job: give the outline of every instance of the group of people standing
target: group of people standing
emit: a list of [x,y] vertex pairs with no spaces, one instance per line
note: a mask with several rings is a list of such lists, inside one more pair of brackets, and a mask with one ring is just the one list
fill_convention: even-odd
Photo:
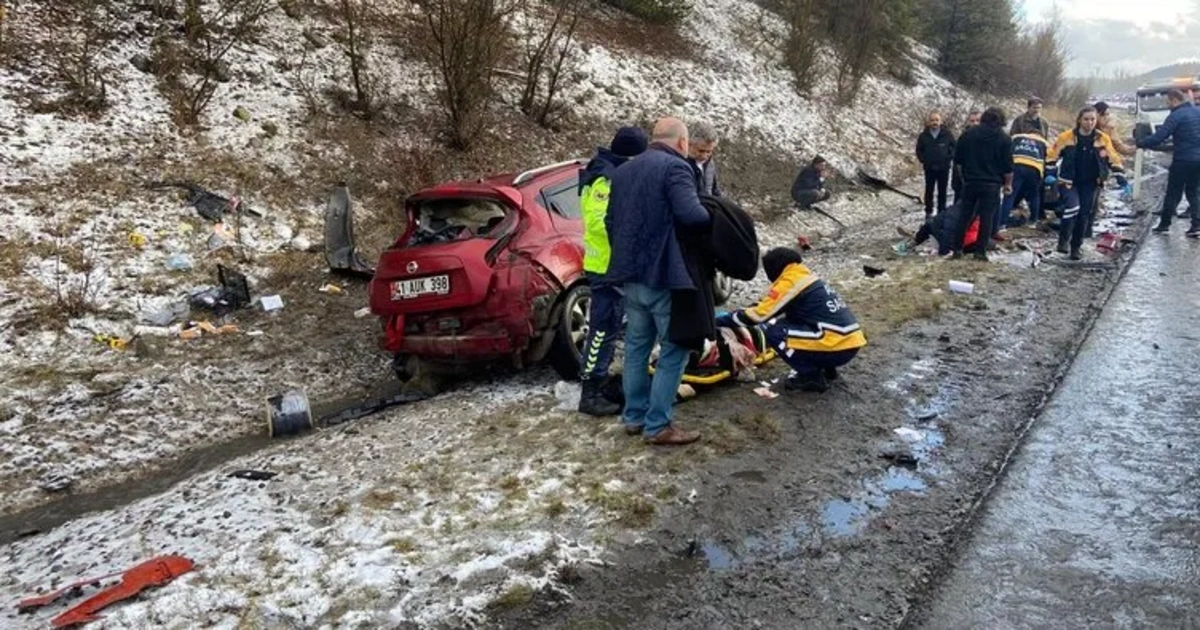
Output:
[[[916,144],[916,154],[925,171],[925,211],[927,224],[935,213],[934,194],[936,190],[936,212],[947,211],[947,181],[953,182],[955,201],[953,225],[946,226],[938,240],[943,252],[960,258],[968,245],[977,259],[986,260],[991,240],[1006,240],[1005,230],[1013,223],[1012,211],[1021,201],[1028,205],[1030,222],[1043,222],[1042,195],[1045,186],[1055,186],[1060,198],[1058,252],[1080,260],[1083,238],[1090,236],[1102,186],[1114,174],[1120,186],[1129,186],[1123,175],[1122,153],[1129,149],[1112,139],[1107,106],[1085,107],[1077,114],[1075,126],[1051,139],[1049,125],[1042,115],[1043,101],[1031,97],[1024,112],[1015,118],[1006,132],[1004,111],[995,106],[981,113],[973,112],[961,137],[956,139],[952,131],[945,128],[940,113],[930,114]],[[978,229],[973,243],[966,237]]]
[[[798,250],[775,248],[762,257],[762,267],[773,286],[755,307],[716,316],[711,289],[715,269],[740,269],[747,280],[759,269],[758,249],[751,218],[721,194],[713,155],[718,142],[716,132],[706,123],[689,127],[675,117],[657,120],[649,137],[638,127],[619,128],[609,146],[600,148],[579,177],[584,226],[584,266],[592,292],[589,328],[582,352],[580,412],[597,416],[620,414],[626,432],[654,445],[682,445],[696,441],[701,435],[672,424],[673,406],[688,362],[721,327],[759,328],[771,348],[795,371],[786,388],[821,393],[837,375],[837,369],[851,360],[867,341],[853,313],[837,293],[805,266]],[[613,345],[623,330],[626,347],[619,398],[606,391]],[[824,178],[817,169],[816,185]],[[657,360],[651,360],[657,344]]]

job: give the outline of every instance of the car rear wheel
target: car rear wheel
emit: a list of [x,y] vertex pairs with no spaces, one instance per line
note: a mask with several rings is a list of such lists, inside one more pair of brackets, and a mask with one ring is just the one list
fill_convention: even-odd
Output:
[[720,271],[716,271],[713,283],[713,290],[716,306],[723,306],[731,296],[733,291],[734,285],[734,280]]
[[591,290],[586,284],[578,284],[569,289],[563,297],[556,327],[554,340],[548,355],[548,361],[562,379],[569,380],[577,380],[579,376],[579,368],[588,331],[591,303]]

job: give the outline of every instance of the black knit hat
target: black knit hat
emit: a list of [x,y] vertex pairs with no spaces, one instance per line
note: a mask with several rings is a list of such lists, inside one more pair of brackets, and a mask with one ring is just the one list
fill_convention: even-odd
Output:
[[774,282],[782,273],[785,268],[792,264],[799,264],[803,262],[803,258],[799,252],[793,249],[785,247],[778,247],[770,250],[763,256],[763,268],[769,281]]
[[647,149],[649,143],[649,139],[645,131],[638,127],[621,127],[617,131],[610,145],[610,150],[616,155],[622,157],[633,157],[642,153]]

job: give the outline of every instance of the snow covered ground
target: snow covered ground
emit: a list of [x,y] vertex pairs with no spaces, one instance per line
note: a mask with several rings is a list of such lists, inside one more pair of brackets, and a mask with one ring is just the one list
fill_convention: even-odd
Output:
[[[53,98],[58,92],[39,65],[0,65],[0,446],[0,511],[9,512],[52,499],[39,482],[67,479],[81,490],[142,474],[192,448],[261,432],[261,400],[287,387],[302,386],[317,400],[360,394],[387,372],[372,320],[353,317],[365,300],[361,286],[338,295],[316,292],[329,279],[317,250],[330,164],[352,172],[377,172],[353,152],[354,137],[332,140],[313,131],[308,94],[347,84],[337,44],[314,45],[304,32],[330,34],[336,29],[318,17],[271,14],[262,38],[230,51],[231,81],[223,83],[197,131],[178,131],[154,76],[135,69],[129,58],[149,52],[150,36],[132,26],[151,18],[124,8],[116,21],[122,35],[101,54],[110,71],[110,108],[94,119],[31,111],[31,93]],[[283,624],[377,627],[404,621],[471,620],[492,603],[555,585],[562,567],[598,559],[606,538],[636,530],[656,501],[687,500],[689,481],[667,462],[654,462],[654,475],[634,478],[628,468],[645,454],[622,435],[574,435],[572,415],[553,411],[549,372],[538,370],[407,407],[358,426],[271,448],[127,507],[95,514],[4,548],[0,599],[8,601],[57,580],[116,569],[155,553],[183,551],[203,568],[150,599],[115,610],[107,626],[235,627],[242,618],[277,619]],[[751,48],[744,35],[756,16],[751,2],[700,0],[680,31],[694,42],[696,55],[641,55],[587,41],[564,94],[579,119],[623,124],[666,114],[711,121],[731,138],[752,138],[798,164],[819,152],[846,174],[867,163],[891,178],[912,173],[910,144],[918,121],[932,108],[962,113],[971,99],[919,62],[913,86],[870,77],[853,108],[834,108],[826,82],[812,101],[795,95],[786,70]],[[97,334],[129,338],[148,316],[177,303],[193,288],[213,284],[218,262],[246,272],[256,295],[282,294],[284,310],[266,314],[256,306],[236,314],[239,332],[193,340],[151,334],[122,352],[96,341]],[[145,181],[187,177],[240,196],[267,216],[240,225],[240,248],[209,249],[212,227],[171,193],[143,189]],[[418,116],[432,111],[430,71],[390,41],[379,41],[371,57],[392,97]],[[891,220],[908,202],[859,190],[828,206],[849,225]],[[796,235],[833,232],[827,220],[791,215],[763,225],[763,246],[793,244]],[[42,39],[40,1],[9,8],[9,28],[34,41]],[[222,476],[233,467],[270,469],[280,475],[261,484]],[[381,178],[360,200],[370,209],[402,186]],[[393,145],[420,148],[434,139],[406,128],[388,136]],[[531,161],[554,158],[552,147],[520,146]],[[169,270],[168,258],[189,255],[192,269]],[[371,437],[395,431],[405,437],[376,443]],[[5,618],[5,624],[41,624],[37,618]],[[302,182],[303,188],[280,193],[278,182]],[[736,298],[747,300],[761,287],[750,284]],[[781,214],[781,208],[751,207],[762,215]]]

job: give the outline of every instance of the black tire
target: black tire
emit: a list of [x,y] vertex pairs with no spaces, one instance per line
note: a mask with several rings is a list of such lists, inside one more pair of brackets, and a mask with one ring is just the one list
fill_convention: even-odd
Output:
[[734,280],[717,270],[713,283],[713,292],[716,306],[722,306],[727,303],[733,292],[734,286]]
[[408,382],[412,377],[410,356],[403,354],[397,354],[393,356],[391,368],[397,379],[402,383]]
[[591,288],[585,284],[577,284],[571,288],[562,296],[555,326],[554,338],[547,357],[549,363],[562,379],[570,381],[578,380],[582,353],[588,330],[591,302]]

